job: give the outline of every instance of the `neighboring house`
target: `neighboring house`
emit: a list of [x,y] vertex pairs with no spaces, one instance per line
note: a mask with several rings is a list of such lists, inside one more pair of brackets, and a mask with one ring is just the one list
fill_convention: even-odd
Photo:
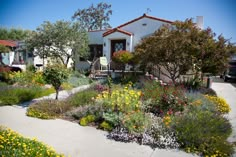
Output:
[[11,52],[7,52],[1,53],[2,55],[2,60],[5,65],[13,66],[14,67],[18,67],[24,70],[26,69],[26,65],[29,64],[33,64],[33,53],[27,50],[23,41],[18,41],[4,40],[0,40],[0,44],[5,46],[9,47],[10,51]]
[[[162,19],[144,14],[142,14],[144,15],[123,24],[115,28],[107,30],[103,30],[93,31],[88,32],[89,36],[89,39],[90,51],[92,55],[97,54],[96,57],[104,56],[108,59],[108,63],[112,61],[111,60],[113,53],[122,50],[126,50],[132,52],[134,52],[135,47],[142,39],[151,35],[162,26],[162,25],[167,24],[171,25],[173,22],[168,20]],[[77,68],[81,69],[88,68],[89,64],[84,61],[77,63]],[[197,26],[201,28],[203,24],[203,19],[200,15],[200,17],[197,17]],[[110,69],[115,69],[115,68],[112,63],[109,66]]]
[[15,41],[5,40],[0,40],[0,45],[2,45],[8,47],[10,50],[10,52],[1,52],[0,56],[2,60],[2,62],[6,65],[11,65],[13,61],[14,57],[14,52],[16,48],[17,44]]

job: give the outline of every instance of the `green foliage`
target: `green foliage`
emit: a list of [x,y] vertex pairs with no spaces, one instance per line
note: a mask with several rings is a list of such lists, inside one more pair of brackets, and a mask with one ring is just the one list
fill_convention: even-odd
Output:
[[8,88],[4,90],[1,90],[0,93],[0,106],[3,105],[14,105],[27,101],[31,100],[37,96],[38,92],[40,92],[40,88]]
[[64,155],[58,154],[57,154],[53,148],[48,146],[41,142],[37,141],[38,140],[34,138],[32,139],[26,138],[16,132],[12,131],[11,129],[7,129],[0,126],[0,156],[4,157],[4,156],[8,157],[12,156],[23,157],[28,156],[47,157],[64,157]]
[[98,95],[96,99],[98,101],[102,101],[104,105],[112,111],[117,112],[121,112],[126,113],[133,110],[136,111],[140,109],[141,105],[140,97],[142,92],[134,90],[130,88],[131,86],[130,84],[122,89],[120,89],[112,90],[111,94],[110,95],[108,91],[101,92],[103,93]]
[[86,126],[90,123],[95,121],[95,116],[93,115],[88,115],[86,116],[82,118],[81,117],[80,124],[82,126]]
[[3,88],[8,86],[9,85],[5,82],[1,82],[0,80],[0,87]]
[[71,75],[70,75],[67,81],[72,87],[77,87],[82,85],[86,85],[92,83],[92,80],[91,79],[86,77],[85,75],[81,74],[73,74]]
[[52,119],[60,117],[61,115],[71,109],[72,106],[68,103],[63,101],[59,101],[53,100],[47,99],[49,100],[42,100],[30,105],[28,109],[27,107],[27,116],[34,117],[42,119]]
[[0,39],[3,40],[14,40],[18,41],[21,40],[25,40],[31,33],[31,31],[29,30],[24,30],[15,28],[7,29],[9,28],[0,27]]
[[[27,47],[30,49],[36,49],[38,50],[34,53],[37,55],[41,58],[45,59],[48,57],[57,61],[58,62],[59,61],[65,65],[67,67],[68,67],[69,61],[71,58],[74,62],[78,56],[80,57],[84,57],[89,54],[88,53],[88,38],[87,33],[84,29],[83,30],[79,24],[79,23],[67,21],[58,21],[54,23],[50,23],[49,21],[45,21],[41,26],[37,28],[37,32],[34,32],[31,37],[27,41]],[[71,51],[68,50],[68,47],[71,48]]]
[[87,29],[88,30],[99,30],[106,29],[111,27],[109,23],[108,23],[110,19],[110,15],[112,14],[111,5],[108,4],[103,2],[99,2],[96,7],[92,4],[89,8],[85,9],[78,9],[71,18],[76,19],[82,24],[83,28]]
[[53,86],[56,91],[56,99],[58,99],[58,96],[59,90],[63,82],[64,82],[68,79],[69,73],[67,69],[63,66],[59,64],[53,64],[55,65],[50,65],[46,67],[46,68],[43,72],[43,77],[45,81]]
[[0,55],[2,53],[9,52],[11,50],[9,48],[3,45],[0,45]]
[[144,87],[142,93],[143,99],[146,100],[145,108],[148,112],[151,112],[155,114],[155,115],[162,116],[167,113],[170,114],[172,114],[176,112],[182,112],[187,105],[188,105],[184,90],[180,87],[170,86],[164,86],[162,85],[158,82],[152,81],[148,81],[150,82],[145,82]]
[[10,70],[9,69],[5,69],[5,67],[3,71],[3,69],[2,70],[0,66],[0,81],[9,82],[9,78],[10,80],[9,76]]
[[109,114],[109,112],[105,112],[104,114],[103,112],[103,119],[107,122],[112,126],[115,127],[120,125],[120,122],[123,116],[123,114],[121,113],[110,112]]
[[104,111],[105,113],[105,109],[104,107],[101,103],[97,103],[93,105],[88,104],[90,105],[80,106],[74,109],[73,110],[66,113],[65,112],[65,116],[69,117],[71,119],[79,120],[83,117],[84,117],[88,115],[93,115],[95,116],[97,120],[102,119],[103,113]]
[[9,73],[9,79],[11,83],[16,83],[17,85],[26,86],[39,85],[41,86],[45,84],[45,82],[42,75],[42,72],[34,72],[36,73],[29,71],[25,71],[27,72],[13,72]]
[[145,65],[152,64],[161,67],[161,74],[162,74],[169,78],[175,83],[177,78],[181,75],[186,73],[187,71],[192,70],[197,73],[202,72],[216,73],[220,71],[224,68],[227,61],[230,56],[229,48],[232,44],[228,42],[228,40],[224,39],[223,36],[219,36],[217,40],[215,40],[215,35],[210,28],[204,30],[197,28],[190,18],[183,22],[177,21],[170,25],[165,25],[156,31],[153,35],[143,39],[141,43],[136,46],[135,52],[138,57],[140,62]]
[[113,127],[108,123],[105,121],[104,121],[99,125],[99,129],[100,128],[107,131],[112,131]]
[[37,70],[33,64],[30,64],[26,66],[26,70],[34,73],[35,71],[36,73],[36,69]]
[[139,111],[135,112],[134,111],[127,113],[122,119],[122,125],[131,133],[143,133],[149,124],[149,120],[147,116],[145,116],[145,113]]
[[133,54],[127,51],[122,50],[122,51],[115,52],[112,57],[112,59],[113,61],[118,63],[125,64],[129,63],[132,59],[133,58]]
[[186,89],[191,91],[192,90],[199,90],[202,84],[201,80],[199,78],[195,77],[192,78],[191,76],[191,78],[183,79],[179,81],[177,81],[179,82],[175,84],[178,85],[182,86]]
[[68,101],[71,105],[79,107],[77,106],[83,106],[89,104],[93,104],[94,102],[94,98],[97,96],[98,92],[94,90],[90,89],[86,90],[85,90],[74,94],[68,98]]
[[209,100],[203,95],[199,93],[187,93],[186,95],[188,99],[188,101],[190,105],[189,107],[191,108],[192,106],[194,110],[195,108],[196,110],[196,108],[203,111],[209,111],[213,113],[218,113],[218,111],[215,104]]
[[188,152],[192,152],[197,153],[204,156],[209,155],[209,156],[213,155],[230,156],[233,152],[233,146],[227,142],[227,137],[231,134],[232,130],[230,122],[225,118],[217,114],[207,111],[196,109],[190,108],[192,109],[187,111],[183,114],[178,116],[173,117],[171,123],[171,127],[175,133],[177,137],[178,142],[180,143],[182,148]]
[[35,86],[29,87],[18,87],[6,86],[3,88],[1,88],[0,93],[0,106],[5,105],[15,105],[23,102],[32,100],[32,99],[48,95],[54,92],[55,92],[52,88],[46,89],[39,87]]

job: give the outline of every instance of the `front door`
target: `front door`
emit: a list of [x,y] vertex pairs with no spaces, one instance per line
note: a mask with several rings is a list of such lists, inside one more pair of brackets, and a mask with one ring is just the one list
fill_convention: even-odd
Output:
[[[111,40],[111,60],[114,53],[115,52],[123,50],[126,50],[126,40],[124,39],[120,40]],[[111,62],[110,65],[110,69],[118,70],[122,70],[124,68],[120,65],[115,63],[116,62]]]
[[114,52],[121,51],[122,50],[126,50],[126,40],[124,39],[120,40],[111,40],[111,59],[112,57]]

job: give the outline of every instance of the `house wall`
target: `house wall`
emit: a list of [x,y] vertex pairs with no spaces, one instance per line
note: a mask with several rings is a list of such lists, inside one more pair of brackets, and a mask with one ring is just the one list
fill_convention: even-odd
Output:
[[103,30],[99,31],[94,31],[88,32],[89,44],[90,45],[100,44],[103,45],[103,33],[107,31],[108,30]]
[[104,37],[103,38],[103,42],[106,43],[104,47],[103,45],[103,55],[106,56],[108,61],[112,60],[111,59],[111,40],[116,40],[125,39],[126,41],[126,50],[132,52],[132,41],[133,37],[119,32],[115,32],[113,33],[108,35]]
[[134,47],[140,42],[142,38],[149,36],[155,32],[157,30],[164,24],[168,24],[164,22],[163,22],[148,18],[145,17],[139,20],[129,24],[122,27],[120,28],[123,30],[127,31],[131,33],[133,33],[133,41],[132,46],[130,52],[134,51]]

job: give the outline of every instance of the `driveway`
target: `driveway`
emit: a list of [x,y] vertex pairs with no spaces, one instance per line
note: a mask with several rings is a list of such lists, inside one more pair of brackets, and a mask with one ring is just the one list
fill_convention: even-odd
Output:
[[[0,108],[0,124],[10,128],[15,131],[21,133],[23,136],[32,138],[35,137],[39,140],[55,148],[58,153],[62,153],[67,156],[69,155],[72,157],[137,157],[190,157],[195,155],[185,153],[185,152],[177,150],[156,149],[154,150],[147,146],[139,145],[135,143],[123,143],[110,140],[106,139],[107,132],[102,131],[96,129],[92,127],[83,127],[75,123],[74,123],[60,119],[50,120],[43,120],[35,118],[27,117],[25,113],[27,108],[23,106],[4,106]],[[65,98],[68,93],[66,92],[59,93],[59,97]],[[53,94],[51,97],[55,97]]]
[[[227,82],[223,82],[223,80],[217,77],[213,79],[212,90],[213,88],[216,92],[218,96],[225,98],[227,102],[228,102],[231,107],[231,111],[228,116],[229,119],[231,123],[233,128],[233,132],[229,138],[228,141],[232,142],[236,142],[236,82],[234,81]],[[236,157],[236,153],[234,156]]]

